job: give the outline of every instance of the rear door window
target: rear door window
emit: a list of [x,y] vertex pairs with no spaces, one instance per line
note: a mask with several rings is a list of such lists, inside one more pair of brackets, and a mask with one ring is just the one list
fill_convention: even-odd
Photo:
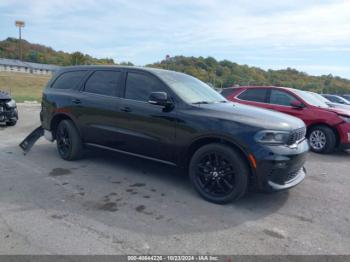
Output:
[[270,104],[286,106],[291,106],[291,104],[292,102],[297,100],[294,96],[284,91],[275,89],[272,89],[271,91],[270,100]]
[[268,90],[264,88],[251,88],[246,90],[237,97],[242,100],[257,102],[266,103],[267,103],[267,96]]
[[117,93],[118,89],[120,89],[120,82],[121,72],[115,71],[106,70],[103,70],[99,71],[95,71],[89,78],[85,84],[85,86],[84,91],[90,93],[109,96],[115,96]]
[[59,89],[74,89],[80,82],[84,76],[86,72],[87,71],[74,71],[70,72],[67,72],[60,75],[55,81],[52,86],[52,88]]

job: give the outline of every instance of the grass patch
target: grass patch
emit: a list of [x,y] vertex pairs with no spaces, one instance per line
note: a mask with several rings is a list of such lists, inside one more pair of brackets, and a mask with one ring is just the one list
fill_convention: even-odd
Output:
[[31,74],[24,73],[10,72],[0,72],[0,90],[5,91],[11,94],[14,99],[18,102],[29,101],[41,101],[42,93],[43,89],[51,77],[52,76],[47,76]]

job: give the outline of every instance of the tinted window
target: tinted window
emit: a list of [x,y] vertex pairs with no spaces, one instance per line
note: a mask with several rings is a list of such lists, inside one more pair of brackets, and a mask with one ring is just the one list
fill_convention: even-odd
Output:
[[342,103],[343,102],[340,98],[336,97],[334,97],[334,100],[338,103]]
[[344,98],[350,102],[350,95],[343,95]]
[[331,96],[329,96],[325,95],[326,98],[332,102],[338,103],[339,101],[340,100],[335,97]]
[[346,104],[350,104],[347,100],[342,97],[336,96],[326,96],[326,98],[333,102],[337,103]]
[[286,106],[290,106],[293,101],[297,100],[295,97],[291,95],[286,92],[280,90],[272,89],[271,91],[270,100],[270,104],[281,105]]
[[145,75],[136,73],[128,73],[127,78],[126,85],[125,98],[134,100],[143,101],[148,101],[149,97],[152,92],[163,91],[164,91],[159,81],[155,79]]
[[257,102],[261,102],[265,103],[266,101],[267,93],[267,89],[258,88],[260,89],[255,88],[257,89],[248,89],[238,96],[238,98],[244,100]]
[[54,83],[52,87],[58,89],[72,89],[76,87],[83,77],[85,75],[86,71],[71,71],[73,72],[68,72],[64,73],[57,78]]
[[104,95],[114,96],[116,93],[117,88],[119,87],[119,83],[121,74],[120,72],[112,71],[97,71],[93,73],[93,74],[88,80],[85,85],[85,87],[84,91],[86,92]]
[[226,88],[221,91],[221,95],[222,95],[226,98],[232,94],[234,90],[235,89],[230,88]]

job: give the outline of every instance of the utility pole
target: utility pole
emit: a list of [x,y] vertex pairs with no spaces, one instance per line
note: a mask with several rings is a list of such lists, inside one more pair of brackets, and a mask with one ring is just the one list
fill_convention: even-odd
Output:
[[21,37],[21,29],[25,26],[25,22],[24,21],[16,20],[15,23],[16,27],[20,28],[19,29],[19,56],[18,54],[19,60],[22,60],[22,52]]
[[168,53],[165,58],[166,64],[166,69],[169,70],[170,56]]

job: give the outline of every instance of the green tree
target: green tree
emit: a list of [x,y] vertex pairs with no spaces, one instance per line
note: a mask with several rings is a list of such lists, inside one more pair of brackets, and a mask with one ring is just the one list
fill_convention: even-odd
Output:
[[86,60],[86,57],[80,52],[75,52],[71,54],[71,65],[81,65],[85,64]]

